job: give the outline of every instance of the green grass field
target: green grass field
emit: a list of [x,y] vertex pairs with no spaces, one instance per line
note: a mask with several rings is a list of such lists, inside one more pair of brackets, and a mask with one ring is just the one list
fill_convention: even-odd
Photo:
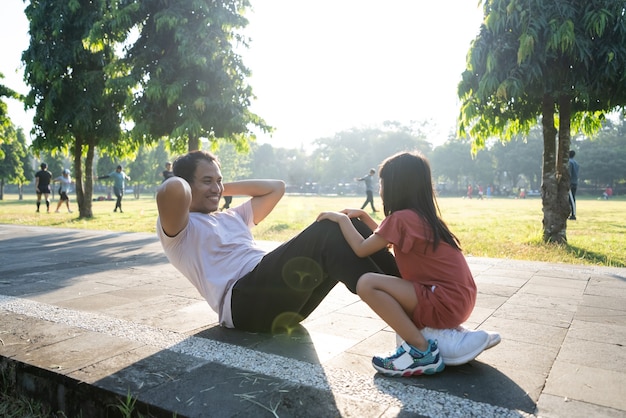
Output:
[[[485,200],[469,200],[456,197],[445,197],[438,200],[444,219],[460,240],[466,255],[471,256],[518,259],[540,261],[626,267],[626,201],[618,199],[607,201],[582,197],[578,199],[577,221],[568,221],[568,246],[545,245],[541,241],[541,229],[542,211],[540,198],[530,198],[522,200],[504,198]],[[6,195],[0,203],[0,223],[131,232],[154,232],[157,213],[154,199],[151,195],[136,199],[126,195],[123,202],[124,214],[113,213],[114,201],[93,202],[94,219],[78,219],[76,202],[71,202],[72,214],[61,208],[61,213],[48,213],[35,213],[35,196],[29,193],[21,202],[16,195]],[[255,237],[260,240],[282,241],[287,240],[314,220],[318,213],[325,210],[338,210],[348,207],[360,207],[365,197],[285,196],[271,215],[254,230]],[[240,198],[235,198],[233,204],[241,202]],[[378,207],[382,209],[380,200],[376,199]],[[55,200],[52,205],[53,212],[57,205]],[[380,212],[376,218],[382,220]]]

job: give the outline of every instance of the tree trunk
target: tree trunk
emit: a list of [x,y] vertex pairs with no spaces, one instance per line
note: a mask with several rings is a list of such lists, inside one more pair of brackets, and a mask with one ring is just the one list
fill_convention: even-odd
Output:
[[[93,172],[92,168],[94,153],[94,145],[90,143],[84,144],[83,139],[77,137],[74,148],[74,164],[75,174],[76,198],[79,210],[79,218],[92,218],[93,214],[92,210]],[[82,163],[83,147],[87,147],[87,155],[85,159],[85,171],[83,176]],[[83,177],[86,179],[83,181]]]
[[567,165],[570,140],[570,124],[571,110],[569,98],[564,96],[559,98],[559,114],[558,149],[557,145],[557,133],[554,123],[554,100],[548,96],[544,96],[542,107],[542,121],[544,145],[543,158],[542,183],[541,189],[543,210],[543,241],[561,244],[567,243],[566,228],[566,222],[569,211],[568,195],[569,191],[569,173]]
[[199,150],[200,142],[199,138],[190,135],[188,141],[188,150],[189,152]]
[[89,218],[93,217],[92,205],[93,197],[93,163],[95,151],[95,141],[91,141],[89,142],[85,162],[85,172],[84,195],[84,210],[81,210],[80,217]]
[[543,99],[542,106],[543,157],[542,180],[541,191],[543,215],[543,242],[551,242],[554,235],[553,232],[557,228],[556,207],[557,183],[555,166],[556,158],[556,129],[554,125],[554,103],[551,97],[546,95]]
[[3,200],[4,198],[4,179],[0,179],[0,200]]
[[18,196],[19,196],[18,200],[22,201],[23,199],[23,186],[24,185],[20,184],[18,186]]

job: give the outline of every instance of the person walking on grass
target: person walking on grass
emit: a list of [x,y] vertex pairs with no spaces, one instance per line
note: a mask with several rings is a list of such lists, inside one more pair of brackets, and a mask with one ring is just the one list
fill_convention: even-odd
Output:
[[117,212],[118,207],[121,214],[123,213],[121,204],[124,193],[125,185],[125,180],[131,181],[131,177],[127,176],[123,170],[121,165],[118,165],[115,171],[103,176],[98,177],[99,181],[100,179],[113,178],[114,182],[113,190],[116,197],[116,204],[113,212]]
[[[382,374],[390,376],[406,376],[437,373],[445,369],[446,362],[438,345],[438,339],[446,328],[462,334],[461,324],[468,319],[474,307],[477,295],[477,288],[468,265],[462,253],[459,241],[441,218],[433,189],[430,167],[425,157],[418,153],[403,152],[386,159],[379,170],[380,190],[385,217],[379,226],[363,209],[345,209],[340,212],[322,212],[317,219],[321,222],[329,220],[339,224],[343,236],[358,257],[367,257],[392,245],[401,276],[368,271],[357,281],[357,293],[403,340],[394,353],[373,357],[372,366]],[[472,360],[485,349],[500,342],[499,334],[474,331],[473,338],[481,343],[474,350],[452,359],[449,364],[459,364]],[[375,233],[364,238],[353,226],[354,218],[363,222]],[[451,350],[448,355],[456,355]]]
[[375,207],[373,198],[374,186],[374,178],[375,170],[371,168],[368,174],[360,178],[354,179],[357,181],[364,181],[366,188],[366,199],[361,208],[363,209],[369,204],[370,204],[373,212],[378,212]]
[[[268,253],[253,240],[251,229],[266,218],[282,198],[286,184],[280,180],[247,180],[223,183],[220,164],[214,155],[205,151],[194,151],[175,159],[173,166],[174,176],[158,186],[156,198],[158,213],[156,224],[157,236],[170,263],[190,281],[218,315],[220,326],[253,332],[282,332],[291,330],[309,316],[338,282],[342,282],[352,293],[356,293],[358,279],[370,271],[395,277],[400,275],[395,259],[386,247],[374,252],[367,257],[358,257],[344,238],[338,225],[330,221],[314,222],[296,236]],[[444,344],[466,356],[484,348],[481,331],[466,331],[450,330]],[[219,204],[222,196],[249,196],[236,206],[220,211]],[[366,238],[373,232],[365,223],[357,219],[351,219],[355,229]]]
[[64,169],[61,176],[58,177],[53,180],[56,184],[56,182],[60,183],[59,194],[59,200],[56,208],[55,213],[59,213],[59,210],[62,204],[65,203],[69,214],[73,212],[70,208],[69,196],[68,195],[72,181],[69,169]]
[[37,207],[36,212],[40,212],[40,207],[42,196],[43,195],[45,199],[46,210],[49,214],[50,210],[50,195],[51,191],[50,184],[52,180],[52,175],[50,171],[48,171],[46,163],[41,163],[40,168],[42,169],[35,174],[35,186],[37,198],[36,207]]

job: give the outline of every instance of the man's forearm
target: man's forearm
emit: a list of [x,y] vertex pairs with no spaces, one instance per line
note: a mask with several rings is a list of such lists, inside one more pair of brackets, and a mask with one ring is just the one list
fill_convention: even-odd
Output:
[[267,195],[284,189],[284,182],[281,180],[267,180],[244,180],[226,183],[224,183],[224,195],[231,196],[241,195],[242,196],[258,197]]

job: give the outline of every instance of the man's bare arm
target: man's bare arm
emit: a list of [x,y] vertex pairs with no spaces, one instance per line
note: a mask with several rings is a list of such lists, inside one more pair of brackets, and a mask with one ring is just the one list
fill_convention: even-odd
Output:
[[229,196],[241,195],[246,196],[252,196],[251,202],[252,206],[254,223],[257,224],[263,220],[274,208],[284,194],[285,190],[285,183],[280,180],[244,180],[224,184],[224,195]]
[[175,236],[185,228],[189,219],[189,209],[191,202],[191,189],[188,183],[183,179],[179,177],[171,177],[162,183],[157,189],[156,201],[162,229],[165,234],[171,237]]

